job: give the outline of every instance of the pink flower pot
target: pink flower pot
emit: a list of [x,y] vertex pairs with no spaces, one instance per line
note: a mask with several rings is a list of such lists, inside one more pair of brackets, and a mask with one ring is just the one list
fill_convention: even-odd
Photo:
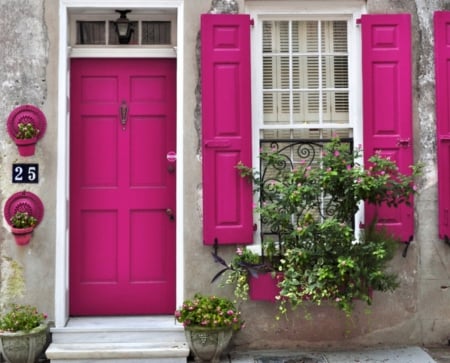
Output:
[[15,139],[15,142],[18,148],[20,156],[30,156],[34,155],[35,151],[35,147],[37,140],[36,136],[35,138],[27,139]]
[[11,230],[14,236],[17,245],[23,246],[29,244],[32,234],[34,227],[22,228],[17,228],[11,227]]
[[250,276],[249,281],[249,285],[250,289],[249,293],[251,300],[259,301],[263,301],[276,302],[276,296],[278,296],[280,292],[280,288],[278,286],[278,282],[282,279],[283,275],[282,273],[277,273],[274,278],[271,273],[263,273],[265,274],[260,274],[256,277]]

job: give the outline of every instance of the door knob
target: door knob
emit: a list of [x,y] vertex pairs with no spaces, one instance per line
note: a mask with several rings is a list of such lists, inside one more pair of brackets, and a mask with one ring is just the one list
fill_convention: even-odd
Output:
[[168,216],[170,220],[174,220],[174,214],[172,209],[168,208],[167,208],[165,212],[167,216]]

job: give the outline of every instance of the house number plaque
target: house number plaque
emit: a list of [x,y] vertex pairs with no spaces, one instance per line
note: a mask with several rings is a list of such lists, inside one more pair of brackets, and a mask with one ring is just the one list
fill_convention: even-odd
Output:
[[39,183],[39,164],[12,164],[12,183]]

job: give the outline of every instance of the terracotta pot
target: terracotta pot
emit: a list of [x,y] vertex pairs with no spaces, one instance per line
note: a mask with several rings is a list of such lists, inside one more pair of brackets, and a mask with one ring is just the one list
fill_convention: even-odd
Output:
[[14,236],[17,245],[21,245],[21,246],[29,244],[30,240],[31,240],[32,234],[34,227],[23,228],[19,228],[11,227],[11,230]]
[[197,362],[205,362],[218,363],[220,360],[220,356],[227,347],[233,335],[233,330],[230,328],[218,328],[218,329],[199,327],[185,327],[185,333],[188,344],[195,357]]
[[18,148],[20,156],[30,156],[34,155],[35,151],[35,146],[37,141],[37,137],[33,137],[35,138],[27,139],[15,139],[15,142]]
[[0,332],[0,351],[4,359],[9,363],[34,363],[43,350],[46,345],[47,341],[48,326],[46,324],[42,324],[29,332],[18,331],[20,332]]

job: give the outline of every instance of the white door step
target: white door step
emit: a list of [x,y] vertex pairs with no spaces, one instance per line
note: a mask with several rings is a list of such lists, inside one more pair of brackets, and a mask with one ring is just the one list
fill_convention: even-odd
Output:
[[92,363],[96,362],[107,363],[137,363],[150,362],[173,363],[186,363],[189,350],[185,337],[183,327],[175,322],[173,316],[138,316],[134,317],[105,317],[71,318],[64,328],[51,328],[52,342],[46,352],[47,358],[53,363]]
[[100,362],[104,363],[121,362],[138,362],[185,363],[189,353],[189,349],[186,343],[169,343],[163,344],[159,343],[115,343],[111,344],[105,343],[63,344],[58,344],[52,343],[46,352],[47,357],[52,363],[65,362],[75,363],[88,362]]
[[62,328],[52,328],[52,343],[68,343],[72,344],[77,343],[124,343],[128,342],[133,343],[157,342],[158,341],[164,343],[170,341],[181,342],[185,342],[184,328],[179,324],[176,324],[173,317],[159,316],[125,317],[71,318],[66,326]]

